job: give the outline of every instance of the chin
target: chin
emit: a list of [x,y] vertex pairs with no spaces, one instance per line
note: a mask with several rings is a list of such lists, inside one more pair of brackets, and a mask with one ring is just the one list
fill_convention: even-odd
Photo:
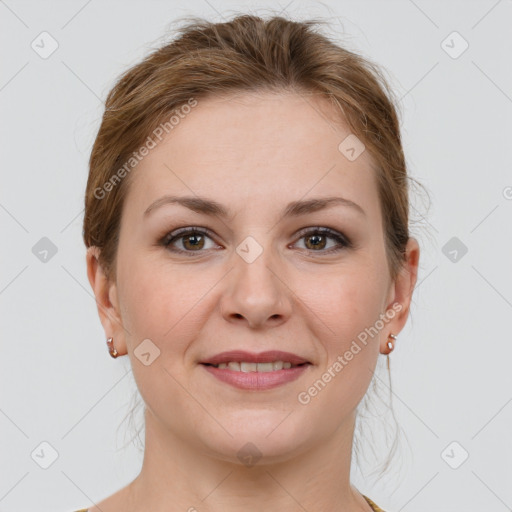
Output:
[[[213,439],[211,433],[204,442],[217,458],[237,464],[241,464],[246,466],[277,463],[284,462],[306,450],[311,441],[306,430],[302,431],[293,421],[290,416],[286,419],[287,413],[281,413],[264,414],[260,412],[254,415],[246,415],[235,422],[223,422],[219,417],[219,421],[232,436],[219,432]],[[310,431],[311,425],[306,429]]]

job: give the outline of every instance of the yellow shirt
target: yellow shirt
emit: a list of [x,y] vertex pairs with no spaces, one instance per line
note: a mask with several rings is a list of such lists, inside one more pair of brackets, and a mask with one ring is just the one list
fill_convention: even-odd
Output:
[[363,496],[365,499],[367,501],[374,512],[385,512],[385,511],[376,505],[371,499],[364,495]]
[[[374,512],[385,512],[384,510],[379,507],[369,498],[364,495],[363,496],[366,500]],[[81,509],[76,511],[74,512],[88,512],[88,509]]]

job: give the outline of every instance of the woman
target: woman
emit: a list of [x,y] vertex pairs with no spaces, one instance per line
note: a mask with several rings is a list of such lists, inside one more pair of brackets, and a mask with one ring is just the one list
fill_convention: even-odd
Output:
[[382,510],[349,482],[356,409],[369,387],[379,354],[389,354],[406,322],[418,271],[419,246],[408,230],[408,179],[395,109],[384,79],[373,64],[342,48],[314,30],[314,23],[241,15],[225,23],[194,22],[182,29],[177,39],[153,53],[123,75],[108,96],[104,116],[91,155],[85,203],[84,233],[89,277],[112,358],[128,355],[145,408],[145,450],[141,472],[133,482],[88,510],[92,512],[277,510],[281,511],[369,511]]

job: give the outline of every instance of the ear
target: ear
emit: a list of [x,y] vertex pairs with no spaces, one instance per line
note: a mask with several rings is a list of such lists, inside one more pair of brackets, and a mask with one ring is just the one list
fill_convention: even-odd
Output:
[[[87,272],[89,281],[94,293],[100,320],[103,326],[105,332],[106,338],[112,337],[114,346],[119,355],[123,355],[127,354],[125,331],[120,313],[117,291],[117,285],[108,279],[99,261],[100,248],[93,246],[88,248],[86,256]],[[106,349],[108,348],[105,342]]]
[[387,345],[388,337],[390,333],[397,335],[403,328],[407,320],[409,314],[413,291],[417,280],[420,250],[419,245],[416,239],[410,237],[406,246],[406,253],[404,265],[399,274],[391,286],[386,309],[396,312],[393,318],[388,322],[385,334],[381,340],[380,352],[384,354],[389,352]]

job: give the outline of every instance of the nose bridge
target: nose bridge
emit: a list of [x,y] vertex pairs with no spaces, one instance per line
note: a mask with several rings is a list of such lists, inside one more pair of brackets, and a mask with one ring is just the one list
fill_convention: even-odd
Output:
[[222,311],[226,318],[231,319],[243,317],[253,327],[263,325],[267,320],[278,321],[283,321],[290,313],[291,308],[287,288],[279,277],[279,256],[273,253],[272,245],[270,241],[271,237],[266,237],[264,242],[262,234],[257,241],[256,236],[248,236],[238,244],[233,255],[233,271],[230,276],[230,285],[224,294]]

